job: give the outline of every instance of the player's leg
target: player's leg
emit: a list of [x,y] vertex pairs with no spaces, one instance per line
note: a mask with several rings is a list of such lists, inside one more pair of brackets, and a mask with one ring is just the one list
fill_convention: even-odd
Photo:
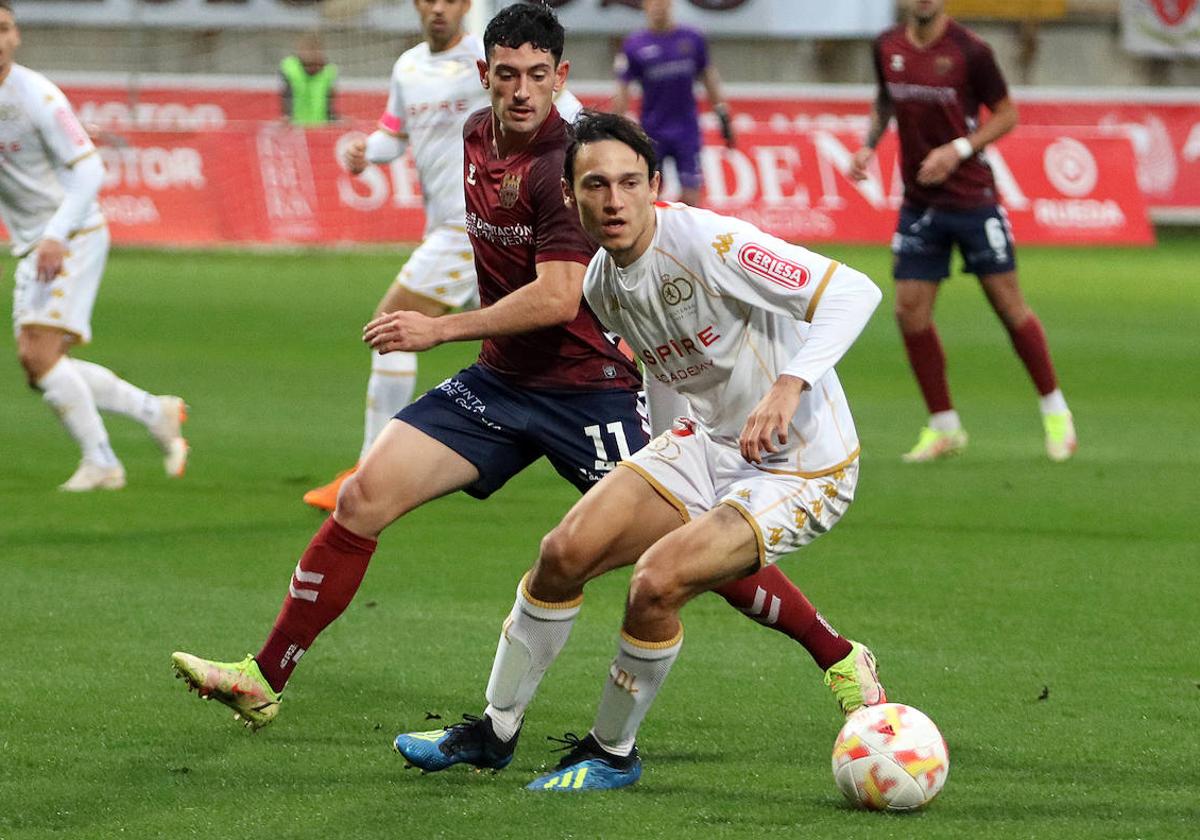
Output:
[[[470,243],[464,232],[446,226],[434,230],[412,254],[377,306],[374,315],[403,310],[416,311],[431,317],[439,317],[454,309],[469,306],[478,298]],[[407,352],[373,353],[365,400],[363,440],[358,461],[363,459],[374,441],[392,418],[412,400],[417,378],[417,354]],[[306,492],[302,500],[316,508],[333,511],[342,482],[355,470],[355,466],[340,472],[330,483]]]
[[[125,485],[125,471],[110,447],[108,435],[91,392],[68,356],[71,346],[89,341],[91,336],[90,320],[103,269],[103,255],[107,253],[107,231],[101,229],[73,238],[60,275],[48,284],[37,280],[36,251],[22,258],[15,268],[13,319],[16,332],[18,357],[30,386],[41,391],[46,402],[58,416],[81,450],[81,461],[77,470],[59,489],[76,492],[98,489],[117,489]],[[97,251],[101,255],[98,261],[92,258]]]
[[572,748],[553,771],[537,778],[527,786],[534,790],[581,790],[618,788],[636,782],[641,773],[641,762],[635,745],[636,733],[668,675],[681,648],[683,635],[678,613],[686,603],[699,594],[746,575],[758,567],[759,541],[753,529],[738,512],[722,504],[695,520],[670,532],[647,550],[637,562],[630,589],[616,656],[610,667],[591,732],[583,739],[568,740]]
[[909,462],[924,462],[959,453],[966,447],[967,437],[952,403],[946,373],[946,359],[933,318],[934,307],[940,283],[949,273],[952,240],[942,226],[939,211],[906,206],[902,207],[893,243],[895,285],[896,289],[895,316],[904,344],[907,358],[923,397],[929,417],[915,445],[903,458]]
[[[322,525],[297,564],[276,622],[258,654],[239,663],[215,663],[181,652],[171,657],[177,672],[202,692],[232,707],[253,728],[267,724],[276,714],[281,692],[299,660],[319,634],[345,610],[356,593],[374,551],[378,534],[394,520],[432,499],[460,489],[483,499],[538,456],[516,444],[510,426],[522,422],[512,391],[475,368],[468,368],[403,409],[395,422],[388,424],[353,477],[343,485],[335,513]],[[470,406],[487,405],[489,420],[484,425]]]
[[46,403],[57,415],[81,450],[81,461],[73,475],[59,487],[62,491],[83,492],[98,489],[119,489],[125,486],[125,471],[110,446],[107,432],[88,386],[75,368],[67,352],[74,337],[56,328],[26,325],[20,328],[17,337],[18,357],[30,385],[41,392]]
[[[98,410],[119,413],[140,422],[154,438],[164,455],[164,469],[169,476],[176,477],[182,475],[186,464],[188,449],[186,440],[182,436],[181,427],[186,415],[185,405],[180,397],[151,394],[121,378],[107,368],[96,363],[73,359],[69,362],[88,386]],[[105,227],[75,236],[63,266],[60,301],[67,317],[82,325],[90,324],[91,309],[105,269],[111,240]]]
[[989,303],[1006,328],[1014,349],[1024,365],[1038,393],[1045,434],[1046,453],[1054,461],[1068,460],[1076,449],[1077,441],[1072,416],[1058,383],[1044,330],[1040,320],[1024,299],[1018,281],[1011,232],[1001,207],[979,212],[979,217],[964,236],[974,243],[967,259],[967,270],[977,274]]
[[634,470],[615,469],[578,501],[554,530],[542,540],[538,561],[518,584],[515,602],[503,625],[486,692],[487,705],[483,717],[467,716],[464,721],[439,731],[404,733],[395,738],[395,747],[411,765],[427,771],[438,771],[460,763],[498,770],[510,764],[526,711],[545,673],[565,645],[583,600],[582,592],[585,582],[611,569],[632,564],[658,538],[683,524],[679,511]]
[[673,156],[681,186],[681,201],[691,206],[700,207],[703,201],[703,182],[700,161],[700,139],[698,134],[694,137],[675,143]]

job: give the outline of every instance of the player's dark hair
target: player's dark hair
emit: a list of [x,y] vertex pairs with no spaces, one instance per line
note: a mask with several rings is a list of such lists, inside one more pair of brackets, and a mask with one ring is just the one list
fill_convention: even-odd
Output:
[[569,185],[574,183],[574,167],[577,151],[581,145],[604,140],[614,140],[625,144],[646,162],[648,175],[652,177],[659,165],[652,142],[640,125],[626,117],[611,113],[583,110],[573,123],[574,141],[567,150],[564,162],[564,175]]
[[490,61],[494,46],[500,45],[514,50],[528,43],[535,49],[551,52],[556,66],[562,58],[565,40],[565,32],[554,11],[539,2],[518,2],[501,9],[491,20],[486,27],[483,38],[485,53]]
[[7,11],[11,14],[15,15],[12,4],[10,0],[0,0],[0,10],[4,10]]

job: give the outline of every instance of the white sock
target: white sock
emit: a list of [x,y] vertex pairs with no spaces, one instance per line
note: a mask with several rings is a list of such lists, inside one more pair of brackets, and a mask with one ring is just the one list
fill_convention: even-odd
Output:
[[610,668],[609,678],[605,685],[597,712],[592,734],[603,747],[618,755],[628,755],[634,746],[637,732],[682,647],[682,629],[675,639],[659,643],[649,643],[635,639],[622,631],[617,655]]
[[956,410],[951,409],[947,411],[937,412],[930,415],[929,419],[928,426],[938,432],[947,433],[957,431],[962,428],[961,422]]
[[86,383],[92,394],[98,410],[115,412],[132,418],[149,427],[161,418],[161,405],[158,397],[122,379],[106,367],[83,360],[72,359],[71,363]]
[[364,438],[359,460],[365,457],[372,444],[396,413],[410,402],[415,388],[417,365],[416,353],[404,352],[392,352],[387,354],[372,353],[372,368],[368,383],[364,424]]
[[565,645],[582,602],[582,596],[572,601],[553,604],[532,599],[527,593],[525,579],[521,579],[513,608],[503,627],[486,693],[488,704],[485,713],[491,718],[494,732],[502,740],[509,741],[520,728],[525,710],[532,699],[545,672]]
[[1042,415],[1065,413],[1069,411],[1068,405],[1060,389],[1056,389],[1050,393],[1039,397],[1039,403]]
[[114,467],[119,463],[109,444],[108,436],[89,387],[68,357],[64,356],[35,384],[43,393],[43,398],[59,416],[67,430],[80,447],[83,458],[104,467]]

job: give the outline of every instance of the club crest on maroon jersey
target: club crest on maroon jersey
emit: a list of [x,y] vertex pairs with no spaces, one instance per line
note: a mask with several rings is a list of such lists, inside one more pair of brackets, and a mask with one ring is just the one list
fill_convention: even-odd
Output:
[[513,207],[518,201],[520,194],[520,189],[522,178],[521,174],[508,172],[504,175],[501,184],[498,195],[499,197],[500,206],[507,209]]

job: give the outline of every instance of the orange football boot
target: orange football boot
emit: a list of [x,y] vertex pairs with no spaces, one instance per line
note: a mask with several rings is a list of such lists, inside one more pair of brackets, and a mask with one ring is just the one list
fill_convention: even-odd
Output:
[[331,513],[336,507],[339,490],[346,479],[356,471],[358,464],[337,474],[333,480],[327,484],[313,489],[304,494],[303,501],[309,505]]

